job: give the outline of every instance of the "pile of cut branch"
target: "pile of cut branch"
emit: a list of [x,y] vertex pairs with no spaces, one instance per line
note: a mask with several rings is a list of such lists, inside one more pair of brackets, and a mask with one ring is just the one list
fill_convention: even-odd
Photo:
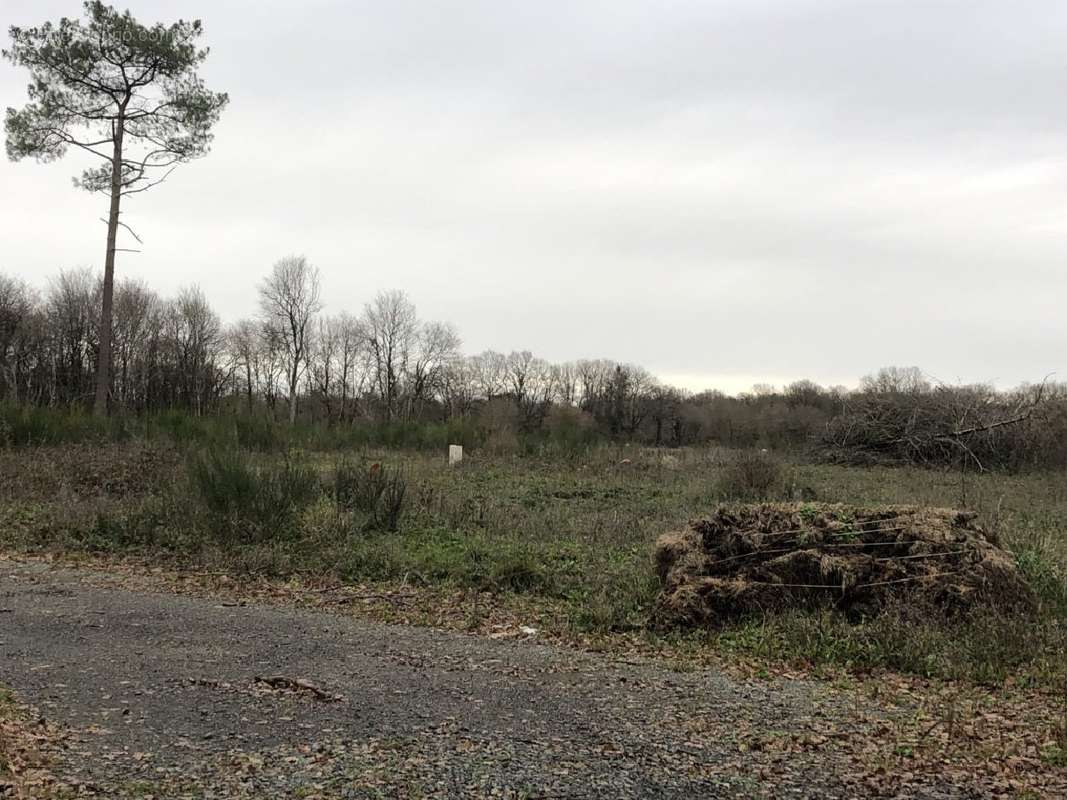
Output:
[[862,391],[849,398],[842,414],[829,423],[819,439],[822,455],[829,461],[864,464],[882,462],[913,463],[931,465],[966,465],[979,471],[996,466],[1018,466],[1032,449],[1036,412],[1043,408],[1045,400],[1045,383],[1011,394],[998,393],[990,386],[931,386],[920,391]]

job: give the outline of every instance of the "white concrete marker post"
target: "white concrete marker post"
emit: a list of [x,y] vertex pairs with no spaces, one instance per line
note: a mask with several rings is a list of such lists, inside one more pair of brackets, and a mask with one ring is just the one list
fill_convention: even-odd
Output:
[[449,466],[453,467],[459,464],[463,458],[463,448],[459,445],[449,445]]

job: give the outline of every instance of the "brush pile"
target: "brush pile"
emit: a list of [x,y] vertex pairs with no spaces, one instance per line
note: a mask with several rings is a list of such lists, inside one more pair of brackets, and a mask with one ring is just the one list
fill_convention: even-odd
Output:
[[1010,552],[1003,549],[976,524],[974,514],[954,510],[893,506],[872,508],[806,503],[722,506],[708,518],[693,521],[687,530],[665,534],[657,542],[654,558],[662,587],[656,614],[659,624],[706,626],[748,614],[798,607],[835,607],[856,618],[874,616],[891,601],[903,601],[948,616],[982,605],[1010,612],[1027,612],[1035,608],[1035,597]]

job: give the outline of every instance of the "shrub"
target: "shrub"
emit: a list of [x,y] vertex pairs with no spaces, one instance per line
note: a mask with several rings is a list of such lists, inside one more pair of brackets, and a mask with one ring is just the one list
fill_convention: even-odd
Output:
[[743,500],[763,500],[770,499],[781,493],[784,480],[784,469],[779,461],[763,451],[750,450],[739,453],[727,464],[719,478],[718,485],[719,492],[724,498]]
[[249,449],[267,452],[281,449],[285,445],[284,432],[274,420],[261,415],[254,416],[239,416],[234,419],[234,430],[238,446]]
[[369,466],[363,463],[353,464],[343,459],[335,468],[333,486],[335,503],[340,511],[360,511],[366,513],[373,512],[385,489],[385,478],[380,464],[376,463]]
[[400,470],[394,470],[384,478],[383,491],[375,508],[369,525],[375,529],[393,532],[397,531],[402,513],[406,491],[406,482]]
[[405,499],[407,484],[401,470],[384,467],[378,462],[369,466],[342,461],[335,468],[333,486],[334,500],[339,510],[347,512],[357,511],[369,515],[366,529],[394,531],[398,529]]
[[241,541],[260,541],[291,533],[293,520],[297,512],[309,505],[320,493],[318,476],[313,470],[286,457],[281,464],[256,468],[244,452],[236,450],[215,449],[205,454],[197,454],[190,461],[190,476],[202,502],[219,526],[219,532]]
[[146,497],[130,506],[123,504],[100,509],[91,520],[72,520],[63,526],[64,545],[100,552],[115,553],[139,552],[158,558],[184,555],[203,546],[206,531],[202,525],[191,524],[188,500],[184,493],[175,493]]
[[130,437],[126,419],[118,416],[107,419],[96,418],[78,407],[73,409],[24,406],[2,403],[0,407],[0,447],[26,447],[44,445],[58,445],[86,441],[124,440]]

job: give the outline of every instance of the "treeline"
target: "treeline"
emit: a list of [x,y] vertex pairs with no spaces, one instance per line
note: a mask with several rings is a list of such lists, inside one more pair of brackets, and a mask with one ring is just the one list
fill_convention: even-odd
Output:
[[[738,397],[712,391],[693,393],[664,384],[640,366],[600,358],[553,364],[528,352],[462,354],[460,336],[452,324],[420,319],[412,302],[400,291],[381,292],[358,313],[323,314],[318,272],[299,256],[280,260],[259,286],[260,314],[226,325],[195,286],[164,299],[138,280],[122,280],[115,289],[110,406],[117,415],[146,415],[179,409],[194,415],[235,415],[353,427],[455,423],[479,444],[507,450],[525,442],[552,441],[581,445],[606,439],[667,446],[715,443],[730,447],[815,448],[826,458],[848,461],[968,462],[976,467],[1067,466],[1067,397],[1062,386],[1027,387],[1000,393],[987,386],[947,387],[933,384],[916,368],[887,368],[863,380],[857,391],[799,381],[782,388],[759,386]],[[92,402],[99,347],[100,279],[91,270],[65,270],[53,277],[42,291],[0,273],[0,400],[10,405],[59,408],[88,406]]]

